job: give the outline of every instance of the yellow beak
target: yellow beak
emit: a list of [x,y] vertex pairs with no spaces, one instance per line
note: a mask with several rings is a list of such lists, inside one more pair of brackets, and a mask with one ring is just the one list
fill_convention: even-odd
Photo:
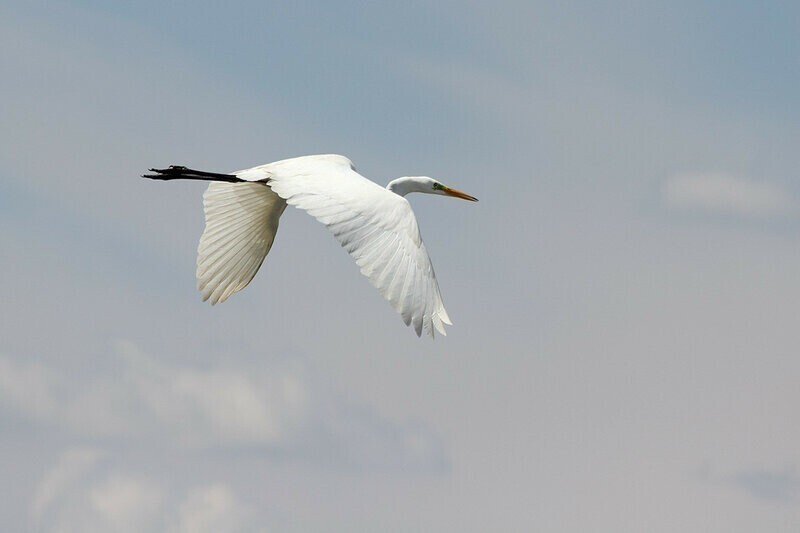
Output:
[[445,186],[442,190],[448,195],[451,196],[471,201],[478,201],[478,199],[461,191],[451,188]]

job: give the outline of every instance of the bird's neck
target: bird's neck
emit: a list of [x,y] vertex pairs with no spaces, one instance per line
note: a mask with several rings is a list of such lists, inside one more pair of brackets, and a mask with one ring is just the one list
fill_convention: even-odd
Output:
[[423,183],[423,177],[400,177],[388,183],[386,187],[389,190],[401,196],[405,196],[409,193],[414,192],[429,192],[430,187]]

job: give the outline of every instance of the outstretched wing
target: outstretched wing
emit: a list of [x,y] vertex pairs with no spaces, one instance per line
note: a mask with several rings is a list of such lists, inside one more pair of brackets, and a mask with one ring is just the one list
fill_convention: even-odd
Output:
[[286,202],[263,183],[236,183],[212,182],[204,194],[204,206],[206,225],[198,246],[197,271],[198,288],[204,299],[213,304],[224,301],[232,294],[247,286],[258,270],[271,247],[278,227],[279,218],[286,206]]
[[325,155],[301,157],[272,163],[236,174],[239,178],[251,180],[265,180],[272,190],[288,203],[306,211],[328,227],[339,242],[355,260],[362,272],[402,317],[407,325],[412,324],[418,336],[424,331],[433,336],[434,330],[446,336],[444,324],[451,324],[443,304],[433,267],[420,235],[415,217],[407,200],[363,177],[355,171],[350,161],[342,156]]

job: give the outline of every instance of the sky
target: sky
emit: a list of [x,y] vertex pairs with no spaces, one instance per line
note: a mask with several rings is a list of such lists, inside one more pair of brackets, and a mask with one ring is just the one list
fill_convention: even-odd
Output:
[[[321,531],[795,532],[800,519],[800,331],[796,306],[800,293],[800,9],[795,2],[686,1],[666,2],[327,2],[33,1],[0,4],[0,263],[4,279],[0,327],[0,529],[11,531],[315,532]],[[410,196],[453,325],[444,337],[418,339],[362,276],[326,229],[303,212],[287,208],[271,252],[250,287],[214,308],[202,302],[194,280],[196,245],[203,228],[202,183],[143,181],[145,170],[176,163],[220,173],[314,152],[345,154],[366,177],[383,184],[401,175],[429,175],[481,199],[479,204],[420,195]]]

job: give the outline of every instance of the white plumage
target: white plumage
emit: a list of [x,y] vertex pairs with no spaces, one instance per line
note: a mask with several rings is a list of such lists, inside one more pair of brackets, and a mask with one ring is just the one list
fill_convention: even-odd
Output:
[[435,330],[445,336],[445,324],[452,325],[443,304],[434,270],[420,234],[414,214],[404,195],[411,191],[450,195],[470,200],[474,198],[426,177],[400,178],[384,188],[358,174],[348,158],[338,155],[316,155],[283,160],[224,175],[195,171],[181,167],[172,167],[147,176],[156,179],[207,179],[212,181],[204,195],[206,226],[199,243],[197,265],[198,286],[204,299],[215,305],[245,287],[253,278],[271,247],[278,227],[279,219],[287,204],[303,209],[329,228],[337,240],[355,260],[362,272],[418,335],[424,331],[433,337]]

